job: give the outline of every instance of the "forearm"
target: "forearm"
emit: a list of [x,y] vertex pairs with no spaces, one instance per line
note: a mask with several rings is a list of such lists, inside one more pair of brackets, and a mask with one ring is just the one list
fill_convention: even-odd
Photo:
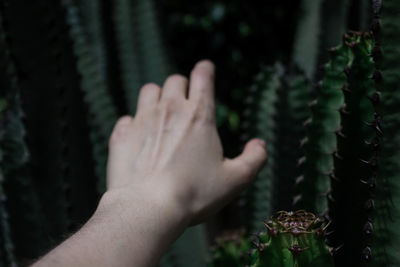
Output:
[[167,248],[184,230],[188,224],[179,209],[164,201],[158,201],[162,198],[148,196],[144,197],[139,195],[135,196],[117,192],[111,192],[104,195],[95,213],[89,221],[75,234],[37,262],[34,266],[147,266],[155,266]]

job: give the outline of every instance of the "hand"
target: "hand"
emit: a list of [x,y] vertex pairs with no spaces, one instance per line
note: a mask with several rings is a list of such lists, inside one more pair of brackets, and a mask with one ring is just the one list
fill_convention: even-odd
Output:
[[154,84],[147,84],[141,88],[135,119],[129,116],[122,117],[116,125],[110,139],[110,152],[108,164],[108,191],[117,190],[127,195],[141,193],[143,197],[154,195],[162,196],[160,201],[175,203],[175,207],[184,212],[190,224],[198,223],[224,205],[247,186],[266,160],[265,142],[256,138],[247,144],[242,155],[234,159],[224,159],[221,143],[217,132],[215,120],[214,83],[214,65],[209,61],[200,61],[195,67],[191,74],[189,83],[186,78],[180,75],[172,75],[165,82],[162,89]]
[[148,84],[141,89],[135,118],[125,116],[118,121],[110,138],[107,172],[107,191],[103,196],[95,213],[87,223],[75,234],[49,253],[34,265],[38,266],[155,266],[168,247],[185,229],[189,225],[196,224],[220,208],[247,186],[266,160],[265,143],[261,140],[255,139],[247,143],[242,154],[234,159],[225,159],[215,125],[214,82],[214,65],[208,61],[202,61],[197,64],[191,74],[190,81],[179,75],[170,76],[166,81],[162,90],[155,84]]

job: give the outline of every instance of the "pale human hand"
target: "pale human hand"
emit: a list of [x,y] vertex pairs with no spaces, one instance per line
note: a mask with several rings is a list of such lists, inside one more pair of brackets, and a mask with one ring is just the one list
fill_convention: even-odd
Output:
[[215,120],[214,83],[214,65],[209,61],[205,60],[196,64],[190,76],[190,81],[180,75],[172,75],[165,82],[162,89],[155,84],[148,84],[142,87],[139,97],[137,111],[135,117],[125,116],[118,121],[111,136],[109,146],[110,152],[108,166],[108,192],[117,191],[127,195],[139,193],[142,197],[159,196],[159,201],[172,203],[171,208],[181,210],[190,224],[196,224],[220,208],[247,186],[263,165],[266,159],[265,141],[254,139],[247,144],[242,155],[234,159],[224,158],[221,143],[217,132]]
[[145,85],[140,92],[137,111],[134,118],[127,116],[123,117],[117,122],[110,139],[107,172],[107,191],[102,197],[97,209],[89,221],[75,234],[38,261],[34,266],[155,266],[170,244],[189,226],[200,222],[220,208],[247,186],[266,160],[265,143],[261,140],[255,139],[247,143],[242,154],[233,160],[224,158],[220,140],[215,125],[214,82],[214,65],[208,61],[200,61],[191,73],[190,82],[181,75],[170,76],[166,81],[162,90],[155,84]]

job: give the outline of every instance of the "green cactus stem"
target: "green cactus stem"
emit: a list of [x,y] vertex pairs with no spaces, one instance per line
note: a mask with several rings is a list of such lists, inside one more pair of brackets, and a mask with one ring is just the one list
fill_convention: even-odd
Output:
[[81,89],[84,94],[84,100],[88,108],[89,114],[88,121],[91,127],[90,136],[92,143],[92,152],[95,163],[95,168],[97,179],[97,187],[99,196],[106,190],[106,164],[108,152],[107,147],[109,136],[117,119],[117,112],[106,86],[106,83],[102,74],[101,63],[92,51],[85,31],[82,27],[77,8],[71,0],[64,0],[63,4],[66,10],[66,17],[70,32],[70,36],[73,42],[73,50],[77,60],[77,66],[81,79]]
[[[6,203],[7,198],[6,193],[3,186],[5,178],[3,168],[4,170],[4,152],[1,148],[0,153],[0,243],[1,241],[0,250],[0,266],[15,265],[16,261],[13,241],[11,235],[9,217],[7,210]],[[3,138],[5,134],[4,128],[5,118],[5,112],[7,104],[6,99],[0,96],[0,143],[2,146],[4,142]]]
[[302,73],[295,70],[286,72],[278,62],[275,66],[263,69],[257,76],[248,99],[242,126],[245,133],[244,142],[253,137],[259,137],[265,139],[268,145],[269,161],[248,191],[246,199],[247,206],[248,230],[252,232],[261,230],[260,221],[271,216],[275,211],[292,208],[292,199],[296,177],[299,176],[300,171],[295,162],[299,156],[298,142],[305,133],[301,123],[308,117],[307,103],[309,102],[309,83]]
[[324,237],[327,226],[317,217],[313,214],[302,210],[294,212],[289,212],[283,211],[279,212],[277,217],[272,217],[270,221],[264,223],[267,231],[258,235],[258,239],[254,246],[256,246],[251,255],[251,262],[249,266],[254,267],[274,266],[275,267],[295,267],[322,266],[326,267],[333,266],[333,261],[329,247],[325,244]]
[[138,94],[140,88],[144,83],[153,82],[157,83],[161,85],[167,77],[170,67],[163,43],[160,29],[158,25],[158,19],[155,0],[137,0],[133,1],[123,0],[118,0],[115,5],[114,16],[115,31],[117,36],[118,44],[118,53],[123,87],[126,95],[126,100],[129,113],[135,114]]
[[329,175],[333,170],[333,159],[332,155],[336,152],[336,133],[340,128],[340,117],[339,110],[343,108],[344,100],[342,90],[347,85],[345,70],[351,64],[353,57],[348,46],[343,43],[339,46],[331,49],[331,59],[324,67],[324,76],[321,82],[318,84],[320,92],[318,98],[309,104],[312,115],[305,123],[307,137],[302,140],[301,144],[304,150],[304,157],[299,160],[302,170],[303,175],[296,180],[301,193],[294,198],[294,202],[298,208],[306,209],[319,214],[323,213],[327,208],[326,194],[330,188],[329,183]]
[[372,245],[373,251],[372,266],[389,266],[391,267],[400,266],[400,235],[398,229],[400,222],[400,164],[399,160],[400,156],[400,140],[399,136],[400,126],[400,111],[399,107],[400,99],[400,64],[399,66],[400,54],[398,48],[400,44],[400,18],[398,15],[400,11],[400,3],[397,1],[385,1],[382,8],[382,1],[374,0],[372,5],[373,9],[373,16],[372,29],[376,38],[376,44],[373,50],[373,55],[377,68],[382,70],[381,75],[376,75],[382,82],[377,86],[382,89],[380,101],[380,109],[382,113],[382,126],[384,133],[379,164],[379,177],[376,182],[376,188],[375,209],[373,218],[374,222],[374,232]]
[[344,88],[345,106],[340,111],[341,127],[337,134],[337,151],[334,155],[334,170],[331,181],[331,192],[328,196],[329,204],[329,216],[332,221],[332,233],[329,237],[331,243],[334,247],[343,246],[335,256],[335,265],[340,266],[358,266],[371,258],[370,236],[372,231],[372,222],[371,213],[373,209],[374,184],[377,177],[378,153],[381,132],[380,117],[377,113],[375,100],[378,96],[374,82],[375,64],[371,55],[374,44],[374,39],[371,33],[350,32],[344,36],[344,42],[351,50],[354,57],[350,66],[346,69],[347,81],[348,86]]
[[255,84],[250,88],[251,94],[246,101],[248,108],[245,110],[244,119],[242,126],[245,132],[243,139],[246,141],[251,137],[257,136],[264,139],[268,145],[268,149],[269,159],[267,164],[260,173],[248,190],[246,197],[246,206],[248,229],[251,233],[262,229],[259,222],[271,216],[273,211],[272,203],[273,199],[273,186],[274,168],[276,158],[277,148],[276,123],[275,118],[277,114],[276,107],[276,103],[278,100],[278,89],[282,86],[280,76],[283,75],[283,67],[278,63],[274,67],[266,68],[259,73],[256,78]]
[[[4,247],[4,266],[16,266],[18,262],[24,259],[30,259],[38,255],[49,242],[45,234],[43,215],[35,187],[30,164],[30,152],[26,144],[26,130],[23,122],[24,114],[21,104],[20,90],[20,86],[16,69],[9,45],[8,34],[5,27],[4,14],[4,6],[0,6],[0,86],[0,95],[1,99],[0,108],[0,201],[1,242]],[[25,230],[30,228],[30,232]],[[30,212],[21,212],[26,210]]]

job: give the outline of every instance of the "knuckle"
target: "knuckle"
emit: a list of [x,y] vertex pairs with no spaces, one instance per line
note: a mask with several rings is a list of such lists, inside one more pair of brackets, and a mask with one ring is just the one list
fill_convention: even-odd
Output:
[[204,106],[202,102],[199,102],[192,106],[190,110],[190,120],[193,124],[194,123],[201,121],[205,118],[204,111]]
[[168,117],[173,113],[177,105],[176,101],[172,98],[167,98],[169,99],[165,99],[161,105],[161,109],[160,112],[163,113]]
[[130,116],[126,115],[118,119],[118,120],[110,136],[109,141],[109,145],[113,145],[114,143],[118,143],[125,139],[126,137],[128,128],[130,123],[132,119]]
[[194,122],[200,122],[206,124],[211,124],[215,123],[215,114],[211,111],[211,107],[204,101],[199,101],[194,105],[192,106],[190,114],[191,116],[191,121]]

